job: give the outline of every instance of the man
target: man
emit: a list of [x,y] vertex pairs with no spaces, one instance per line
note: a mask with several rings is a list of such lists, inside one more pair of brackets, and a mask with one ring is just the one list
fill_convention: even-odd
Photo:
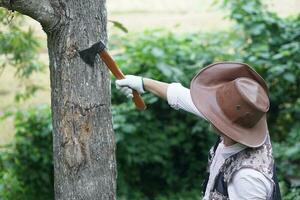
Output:
[[220,135],[221,140],[210,150],[208,166],[208,175],[203,187],[205,194],[204,199],[209,200],[229,199],[236,200],[280,199],[280,193],[275,172],[275,168],[271,145],[267,127],[266,114],[269,108],[268,90],[264,80],[260,76],[259,74],[246,64],[235,62],[219,62],[204,68],[191,80],[190,90],[177,83],[170,84],[138,76],[128,75],[125,79],[116,81],[117,88],[128,97],[132,97],[132,88],[141,93],[148,91],[162,98],[167,100],[171,107],[192,113],[209,122],[217,134]]

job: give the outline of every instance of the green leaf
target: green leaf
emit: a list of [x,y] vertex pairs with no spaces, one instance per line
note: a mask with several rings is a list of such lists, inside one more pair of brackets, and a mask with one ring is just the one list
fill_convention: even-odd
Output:
[[284,79],[291,83],[296,83],[296,76],[294,74],[290,73],[285,73],[283,76]]
[[126,33],[128,33],[128,30],[121,22],[113,20],[108,20],[108,22],[110,22],[117,28],[121,30]]

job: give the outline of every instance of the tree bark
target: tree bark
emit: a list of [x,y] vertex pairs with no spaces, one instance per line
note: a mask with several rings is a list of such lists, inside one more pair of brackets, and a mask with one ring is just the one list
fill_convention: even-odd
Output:
[[12,5],[10,0],[0,0],[0,6],[15,10],[32,17],[41,23],[47,35],[50,65],[52,122],[53,126],[54,168],[54,180],[55,200],[114,200],[116,188],[116,174],[115,145],[112,127],[110,93],[110,77],[107,69],[98,57],[96,60],[94,69],[87,65],[80,59],[78,51],[87,48],[100,39],[106,41],[107,37],[106,27],[107,21],[105,0],[70,0],[66,1],[56,0],[14,0]]

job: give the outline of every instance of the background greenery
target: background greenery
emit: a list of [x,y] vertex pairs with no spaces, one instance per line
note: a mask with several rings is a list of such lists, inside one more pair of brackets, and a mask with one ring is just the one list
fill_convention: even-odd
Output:
[[[273,141],[274,153],[276,159],[282,193],[286,200],[300,198],[300,191],[295,180],[300,180],[300,100],[299,96],[300,90],[300,16],[291,18],[280,18],[276,14],[266,10],[259,0],[248,1],[244,0],[222,1],[219,5],[229,10],[228,17],[237,23],[230,31],[221,31],[204,33],[200,32],[186,34],[177,34],[164,30],[153,30],[138,34],[130,34],[123,37],[112,37],[110,45],[112,49],[123,49],[123,52],[115,57],[126,74],[137,74],[168,82],[179,82],[188,87],[191,79],[199,69],[215,61],[228,60],[235,60],[248,63],[256,69],[267,81],[270,91],[271,108],[268,115],[269,129]],[[136,112],[133,104],[129,101],[124,101],[124,97],[115,90],[114,84],[112,84],[112,95],[114,128],[116,135],[118,171],[118,199],[125,200],[152,200],[180,199],[189,200],[200,199],[200,190],[206,165],[208,148],[215,142],[215,135],[209,132],[207,123],[190,114],[179,111],[171,110],[166,103],[150,94],[144,95],[149,108],[144,112]],[[53,199],[52,143],[50,110],[48,106],[38,106],[25,111],[14,112],[16,132],[14,143],[2,148],[0,156],[0,199]],[[11,56],[15,51],[0,45],[0,53]],[[22,63],[30,63],[35,52],[20,58]],[[0,43],[5,41],[5,35],[0,33]],[[25,71],[33,65],[19,67]],[[22,42],[31,41],[28,35]]]

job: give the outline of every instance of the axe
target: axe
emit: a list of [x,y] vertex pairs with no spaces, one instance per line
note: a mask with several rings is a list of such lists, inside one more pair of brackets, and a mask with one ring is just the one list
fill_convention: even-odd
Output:
[[[115,77],[118,79],[124,79],[125,77],[124,75],[106,49],[105,44],[104,46],[103,42],[99,41],[90,47],[84,50],[78,52],[83,61],[87,64],[92,67],[94,66],[94,61],[97,54],[99,54],[101,58]],[[146,106],[143,100],[139,94],[136,90],[133,90],[133,100],[137,109],[141,110],[145,110]]]

